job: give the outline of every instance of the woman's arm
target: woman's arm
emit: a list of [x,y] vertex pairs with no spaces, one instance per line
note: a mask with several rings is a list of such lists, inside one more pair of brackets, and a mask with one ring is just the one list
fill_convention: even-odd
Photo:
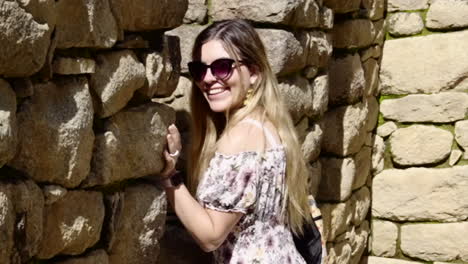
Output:
[[[165,187],[167,198],[173,207],[175,212],[188,231],[204,251],[212,251],[216,249],[223,243],[227,236],[243,215],[242,213],[228,213],[211,210],[203,207],[194,199],[184,184],[174,187]],[[181,149],[180,134],[175,126],[171,125],[168,129],[169,133],[167,137],[168,147],[169,152],[165,150],[164,154],[166,161],[166,166],[162,174],[167,175],[173,174],[178,156],[171,155],[168,153],[175,153]]]

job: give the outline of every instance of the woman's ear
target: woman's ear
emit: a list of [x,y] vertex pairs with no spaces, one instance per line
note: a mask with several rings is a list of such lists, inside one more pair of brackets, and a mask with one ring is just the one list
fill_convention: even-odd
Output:
[[250,66],[249,69],[250,75],[249,80],[251,85],[255,83],[257,80],[259,76],[259,70],[257,66]]

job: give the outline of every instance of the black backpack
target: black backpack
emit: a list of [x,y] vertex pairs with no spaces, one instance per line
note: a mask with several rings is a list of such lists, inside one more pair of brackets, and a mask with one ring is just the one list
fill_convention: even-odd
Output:
[[306,223],[303,228],[304,230],[303,234],[299,236],[293,235],[293,239],[296,247],[299,252],[305,260],[307,264],[318,264],[322,263],[322,250],[321,235],[319,230],[316,224],[315,225],[315,219],[310,223]]

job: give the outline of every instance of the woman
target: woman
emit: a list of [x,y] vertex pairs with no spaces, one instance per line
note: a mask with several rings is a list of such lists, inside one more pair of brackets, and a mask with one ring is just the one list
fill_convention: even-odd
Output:
[[227,20],[214,23],[201,32],[195,41],[189,70],[194,81],[191,98],[192,126],[192,138],[190,154],[189,184],[196,192],[196,199],[183,184],[174,184],[177,157],[181,150],[180,136],[175,125],[169,126],[168,149],[165,153],[167,164],[163,174],[167,177],[164,183],[168,198],[180,220],[204,251],[214,251],[215,263],[306,263],[294,246],[292,233],[301,234],[304,221],[311,221],[307,199],[307,173],[293,124],[279,92],[277,81],[268,62],[263,44],[252,26],[244,20]]

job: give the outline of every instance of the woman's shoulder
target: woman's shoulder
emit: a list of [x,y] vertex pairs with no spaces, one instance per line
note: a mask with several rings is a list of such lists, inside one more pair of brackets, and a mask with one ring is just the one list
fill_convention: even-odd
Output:
[[240,153],[253,152],[262,152],[271,147],[266,137],[265,131],[264,127],[276,136],[276,130],[272,124],[269,121],[261,122],[255,119],[246,118],[233,126],[227,131],[223,135],[218,141],[217,152],[226,155],[232,155]]

